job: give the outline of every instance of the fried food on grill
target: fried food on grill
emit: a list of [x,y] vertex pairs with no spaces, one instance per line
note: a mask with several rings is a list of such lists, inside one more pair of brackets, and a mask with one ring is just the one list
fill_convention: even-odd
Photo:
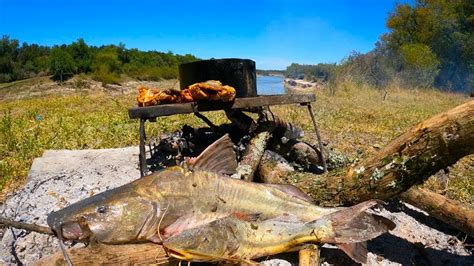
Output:
[[201,100],[209,100],[213,101],[216,100],[220,100],[224,102],[229,102],[234,100],[236,92],[234,88],[230,86],[224,85],[219,81],[213,80],[209,80],[205,82],[196,83],[188,87],[185,91],[188,90],[190,93],[193,99],[198,101]]
[[141,86],[138,88],[139,94],[137,98],[138,106],[146,106],[155,105],[159,103],[158,100],[158,95],[160,91],[156,89],[149,89],[145,86]]
[[197,101],[218,101],[229,102],[235,99],[236,92],[234,88],[230,86],[224,85],[219,81],[213,80],[209,80],[209,81],[192,84],[187,88],[181,91],[169,89],[167,90],[160,90],[153,88],[149,88],[142,86],[138,87],[139,94],[137,98],[138,106],[148,106],[162,104],[179,103],[183,103]]
[[182,90],[181,93],[181,102],[185,103],[186,102],[193,102],[194,100],[190,92],[188,91],[190,90]]

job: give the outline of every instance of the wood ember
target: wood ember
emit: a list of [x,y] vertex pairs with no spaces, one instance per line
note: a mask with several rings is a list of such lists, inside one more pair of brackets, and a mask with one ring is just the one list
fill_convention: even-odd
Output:
[[267,131],[259,132],[254,138],[253,137],[247,147],[245,152],[238,166],[236,174],[232,175],[232,178],[242,179],[250,182],[253,181],[254,175],[264,153],[269,140],[271,137],[271,133]]

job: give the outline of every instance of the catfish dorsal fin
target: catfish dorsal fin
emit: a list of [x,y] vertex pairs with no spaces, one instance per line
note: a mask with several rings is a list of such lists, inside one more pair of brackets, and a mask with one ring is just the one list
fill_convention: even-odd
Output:
[[314,203],[314,200],[309,195],[305,194],[302,190],[297,187],[293,185],[287,184],[266,184],[266,186],[270,186],[275,188],[279,190],[292,196],[302,200],[310,203]]
[[199,170],[213,172],[223,175],[231,175],[236,173],[237,164],[235,151],[234,151],[232,142],[227,133],[224,136],[217,140],[205,149],[199,156],[188,161],[188,168],[191,170]]

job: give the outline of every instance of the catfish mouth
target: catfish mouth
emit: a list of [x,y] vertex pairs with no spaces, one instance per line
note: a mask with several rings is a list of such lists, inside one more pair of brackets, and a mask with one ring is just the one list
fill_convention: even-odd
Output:
[[81,226],[79,223],[75,222],[70,222],[72,223],[67,223],[60,226],[61,235],[63,239],[72,240],[82,240],[87,239],[90,235],[90,230]]

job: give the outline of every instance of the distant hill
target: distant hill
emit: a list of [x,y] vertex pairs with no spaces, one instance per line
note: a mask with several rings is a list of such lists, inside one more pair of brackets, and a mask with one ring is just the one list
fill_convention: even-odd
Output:
[[0,83],[9,82],[31,78],[51,75],[56,80],[64,81],[77,74],[88,74],[95,80],[107,84],[113,84],[121,82],[124,75],[134,79],[156,81],[167,79],[178,78],[178,64],[200,60],[191,54],[181,55],[175,54],[170,51],[166,52],[154,51],[141,51],[137,49],[127,49],[124,44],[96,46],[89,45],[81,38],[70,44],[55,45],[51,47],[25,43],[20,44],[18,40],[12,39],[8,36],[3,36],[0,41]]

